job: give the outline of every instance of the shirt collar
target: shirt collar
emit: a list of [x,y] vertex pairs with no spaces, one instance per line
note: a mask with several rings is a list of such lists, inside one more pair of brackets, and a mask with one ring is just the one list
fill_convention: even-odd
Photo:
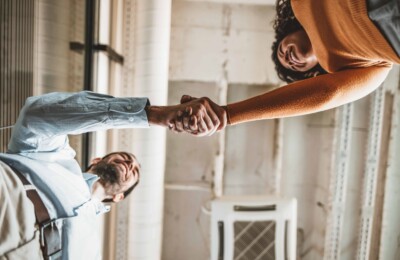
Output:
[[91,193],[93,185],[98,179],[99,181],[99,177],[97,175],[90,173],[83,173],[83,177],[86,182],[86,184],[87,184],[90,191]]
[[[106,205],[97,199],[93,198],[91,200],[93,201],[96,209],[96,214],[99,215],[110,211],[110,206],[108,205]],[[93,184],[100,178],[96,175],[91,173],[83,173],[83,177],[87,184],[90,191],[91,193],[93,186]]]
[[109,212],[111,207],[110,205],[107,205],[100,201],[96,198],[93,198],[91,199],[94,204],[97,216],[98,215],[99,215]]

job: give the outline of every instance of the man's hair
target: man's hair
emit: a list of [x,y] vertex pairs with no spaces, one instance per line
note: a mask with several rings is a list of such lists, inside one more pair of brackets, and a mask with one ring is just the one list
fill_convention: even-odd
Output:
[[[139,177],[137,181],[130,187],[125,191],[123,192],[124,198],[125,199],[134,189],[139,183],[140,177],[140,167],[138,170],[138,177]],[[116,154],[123,154],[129,157],[131,157],[131,156],[137,161],[136,157],[134,154],[120,151],[121,152],[113,152],[106,155],[102,157],[102,160],[105,159],[110,156]],[[113,200],[111,199],[104,199],[103,202],[108,203],[113,202]],[[89,165],[87,169],[88,170],[94,165]]]
[[328,73],[318,64],[311,69],[307,71],[303,72],[296,71],[289,69],[285,68],[280,62],[278,58],[278,51],[280,42],[288,35],[295,32],[304,29],[299,22],[295,17],[289,0],[277,0],[276,7],[276,16],[273,22],[273,28],[275,31],[275,40],[272,45],[272,59],[275,64],[275,69],[280,79],[288,83],[313,77],[319,75]]

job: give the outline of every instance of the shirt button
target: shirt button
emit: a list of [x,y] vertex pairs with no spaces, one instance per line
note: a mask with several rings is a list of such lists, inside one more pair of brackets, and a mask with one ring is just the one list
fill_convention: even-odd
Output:
[[131,110],[132,108],[131,104],[130,106],[129,104],[127,107],[128,110]]
[[128,120],[131,122],[135,121],[134,120],[133,116],[132,118],[131,116]]

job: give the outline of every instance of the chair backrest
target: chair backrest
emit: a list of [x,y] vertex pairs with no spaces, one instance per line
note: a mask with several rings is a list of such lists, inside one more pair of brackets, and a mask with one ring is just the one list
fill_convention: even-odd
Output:
[[264,196],[241,196],[239,197],[223,197],[212,202],[211,207],[211,259],[214,260],[267,259],[296,260],[297,206],[296,199],[277,198]]

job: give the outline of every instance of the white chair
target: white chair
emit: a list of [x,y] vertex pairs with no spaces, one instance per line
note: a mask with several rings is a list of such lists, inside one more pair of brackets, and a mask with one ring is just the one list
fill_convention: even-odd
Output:
[[241,196],[239,197],[225,197],[212,201],[211,206],[211,260],[256,260],[260,259],[265,260],[296,260],[297,200],[295,199],[276,198],[263,196]]

